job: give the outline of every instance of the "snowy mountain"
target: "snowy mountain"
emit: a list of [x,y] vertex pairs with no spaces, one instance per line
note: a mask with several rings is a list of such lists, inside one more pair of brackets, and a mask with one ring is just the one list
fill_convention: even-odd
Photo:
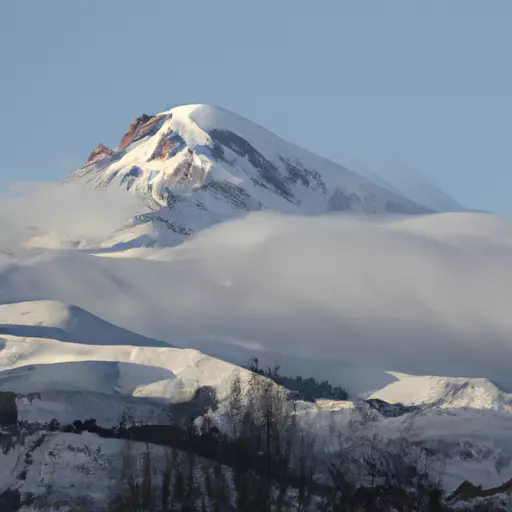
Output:
[[[72,429],[77,421],[113,430],[121,421],[156,428],[193,416],[223,431],[226,399],[235,374],[246,384],[251,375],[243,366],[255,355],[262,365],[280,364],[284,375],[326,379],[348,391],[349,400],[295,401],[296,420],[318,438],[318,456],[327,458],[342,449],[362,459],[376,436],[386,445],[427,449],[444,468],[437,476],[449,493],[465,480],[488,487],[498,486],[512,477],[512,381],[510,374],[512,323],[507,306],[512,299],[512,223],[505,217],[467,212],[437,189],[427,186],[398,187],[370,174],[356,173],[289,144],[264,129],[219,108],[193,105],[135,119],[117,149],[99,145],[82,168],[44,194],[2,200],[0,207],[0,415],[0,510],[3,490],[16,489],[28,504],[52,491],[57,503],[88,498],[84,510],[96,509],[111,490],[124,445],[121,440]],[[139,459],[145,450],[143,443],[133,443]],[[11,430],[13,414],[21,427]]]
[[97,189],[118,188],[144,194],[150,211],[133,220],[128,231],[123,230],[110,241],[108,245],[174,245],[193,233],[223,220],[239,217],[251,211],[268,210],[279,212],[311,215],[339,211],[412,214],[425,213],[432,210],[372,180],[290,144],[257,125],[223,109],[204,105],[188,105],[174,108],[154,116],[143,115],[133,122],[117,148],[110,149],[101,144],[91,153],[87,163],[68,178],[68,183],[87,182]]

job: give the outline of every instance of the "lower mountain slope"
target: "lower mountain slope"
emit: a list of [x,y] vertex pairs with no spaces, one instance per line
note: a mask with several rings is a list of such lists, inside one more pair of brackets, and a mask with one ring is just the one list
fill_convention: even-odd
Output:
[[10,335],[28,338],[46,338],[69,342],[84,343],[96,345],[113,345],[158,346],[165,347],[170,345],[166,342],[148,338],[109,323],[76,306],[66,304],[62,302],[49,300],[34,301],[0,305],[0,335]]
[[[232,401],[233,378],[238,374],[245,383],[251,378],[248,370],[193,350],[166,346],[132,345],[98,343],[110,332],[125,333],[132,340],[131,334],[95,319],[91,330],[87,319],[95,318],[86,311],[53,301],[36,301],[2,305],[2,319],[15,323],[20,329],[0,335],[0,420],[6,433],[0,433],[4,448],[0,458],[0,492],[17,490],[24,499],[41,503],[50,496],[60,502],[86,502],[88,507],[101,507],[117,477],[127,446],[122,440],[72,431],[81,425],[87,430],[114,428],[126,422],[134,425],[163,426],[191,417],[218,426],[219,430],[230,429],[224,418]],[[428,449],[435,459],[443,462],[442,473],[431,473],[440,479],[449,493],[466,480],[489,487],[498,485],[512,476],[512,415],[510,396],[483,379],[448,378],[395,374],[394,381],[365,399],[355,397],[346,401],[320,400],[313,402],[297,401],[293,407],[299,423],[318,439],[317,456],[327,460],[342,449],[362,458],[377,434],[382,446],[392,450],[406,443],[413,449]],[[53,331],[40,330],[37,337],[26,336],[25,327],[57,328],[75,337],[72,341],[47,338]],[[16,418],[26,431],[9,435],[9,397],[13,392]],[[165,460],[165,450],[152,446],[151,452],[158,462]],[[130,449],[139,454],[150,448],[133,442]],[[84,321],[73,325],[73,314]],[[67,432],[59,431],[58,426],[66,426]],[[90,333],[92,344],[85,341]]]

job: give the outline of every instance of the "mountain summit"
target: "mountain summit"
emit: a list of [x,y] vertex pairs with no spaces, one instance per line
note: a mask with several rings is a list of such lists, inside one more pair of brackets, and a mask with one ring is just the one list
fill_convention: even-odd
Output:
[[147,200],[149,211],[133,220],[130,226],[130,236],[120,233],[114,244],[136,238],[138,243],[174,245],[198,230],[251,211],[266,210],[288,213],[311,215],[337,211],[349,211],[373,214],[391,213],[408,214],[424,214],[431,210],[367,177],[313,154],[285,141],[261,127],[237,115],[220,108],[204,105],[186,105],[152,116],[144,114],[133,121],[117,148],[111,149],[101,144],[92,152],[86,164],[71,174],[67,181],[88,183],[99,190],[114,187],[143,194]]

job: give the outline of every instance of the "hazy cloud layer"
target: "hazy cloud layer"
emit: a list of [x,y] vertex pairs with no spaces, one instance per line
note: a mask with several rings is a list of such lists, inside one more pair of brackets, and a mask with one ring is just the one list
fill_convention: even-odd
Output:
[[268,352],[282,354],[281,360],[313,360],[312,371],[321,377],[326,373],[343,382],[344,362],[381,369],[422,374],[482,376],[512,388],[509,366],[512,359],[512,220],[487,214],[454,213],[423,217],[368,218],[351,216],[295,217],[262,213],[211,228],[179,247],[168,249],[142,249],[130,252],[130,258],[73,249],[26,250],[18,257],[17,246],[34,223],[39,233],[59,233],[74,238],[97,240],[116,227],[140,204],[125,197],[130,194],[103,196],[99,201],[81,193],[62,198],[62,191],[56,188],[34,195],[0,200],[0,248],[11,256],[0,266],[0,301],[51,298],[75,304],[115,324],[179,346],[194,346],[214,354],[228,354],[235,359]]
[[10,186],[9,195],[0,197],[0,247],[5,246],[7,235],[14,236],[18,241],[29,239],[37,235],[52,234],[71,239],[77,242],[94,242],[103,239],[114,230],[119,228],[122,224],[143,209],[143,203],[137,196],[116,191],[99,192],[70,184],[17,183]]

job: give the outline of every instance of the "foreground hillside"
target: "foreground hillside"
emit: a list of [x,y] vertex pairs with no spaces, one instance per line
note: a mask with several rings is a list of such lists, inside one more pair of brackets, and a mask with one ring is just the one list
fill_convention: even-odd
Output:
[[[410,510],[489,509],[491,502],[505,508],[512,475],[512,380],[510,372],[512,320],[507,308],[512,298],[512,222],[496,215],[450,210],[451,199],[427,186],[429,201],[413,201],[374,177],[365,177],[293,146],[248,121],[220,109],[196,105],[136,119],[116,149],[99,146],[65,184],[44,187],[0,202],[0,510],[7,510],[176,510],[346,510]],[[260,366],[246,369],[254,357]],[[229,489],[222,497],[211,489]]]
[[[233,387],[238,378],[243,396],[250,392],[251,372],[193,350],[161,346],[162,342],[148,343],[147,338],[137,338],[77,308],[53,301],[37,301],[0,306],[1,316],[11,321],[8,333],[3,334],[0,355],[0,422],[3,426],[0,483],[0,492],[17,493],[26,510],[50,510],[50,503],[78,503],[101,511],[102,501],[119,487],[126,458],[126,439],[137,441],[129,448],[140,457],[145,453],[144,442],[150,442],[154,479],[162,479],[169,448],[211,460],[205,464],[222,464],[228,481],[238,464],[228,445],[220,451],[216,442],[209,448],[208,437],[194,439],[169,428],[194,420],[200,432],[205,424],[231,436],[231,423],[237,398]],[[283,427],[302,430],[315,446],[315,500],[325,499],[328,461],[340,461],[342,456],[363,460],[371,453],[380,453],[379,457],[407,457],[408,463],[419,472],[419,461],[426,457],[428,485],[440,485],[440,492],[448,495],[466,480],[488,487],[498,486],[512,477],[512,397],[484,379],[425,377],[398,374],[388,376],[394,381],[365,399],[354,397],[344,401],[321,399],[307,402],[298,397],[292,408],[285,407],[279,417]],[[132,345],[106,345],[104,333],[124,332]],[[345,475],[365,469],[351,463],[343,469]],[[293,503],[293,478],[287,486],[287,501]],[[280,392],[272,391],[272,400],[284,407]],[[73,315],[81,319],[81,337],[77,333]],[[62,339],[48,338],[57,330]],[[234,483],[233,501],[240,492]],[[319,510],[313,499],[310,510]],[[28,333],[35,325],[40,331]],[[202,479],[196,476],[196,486]]]

